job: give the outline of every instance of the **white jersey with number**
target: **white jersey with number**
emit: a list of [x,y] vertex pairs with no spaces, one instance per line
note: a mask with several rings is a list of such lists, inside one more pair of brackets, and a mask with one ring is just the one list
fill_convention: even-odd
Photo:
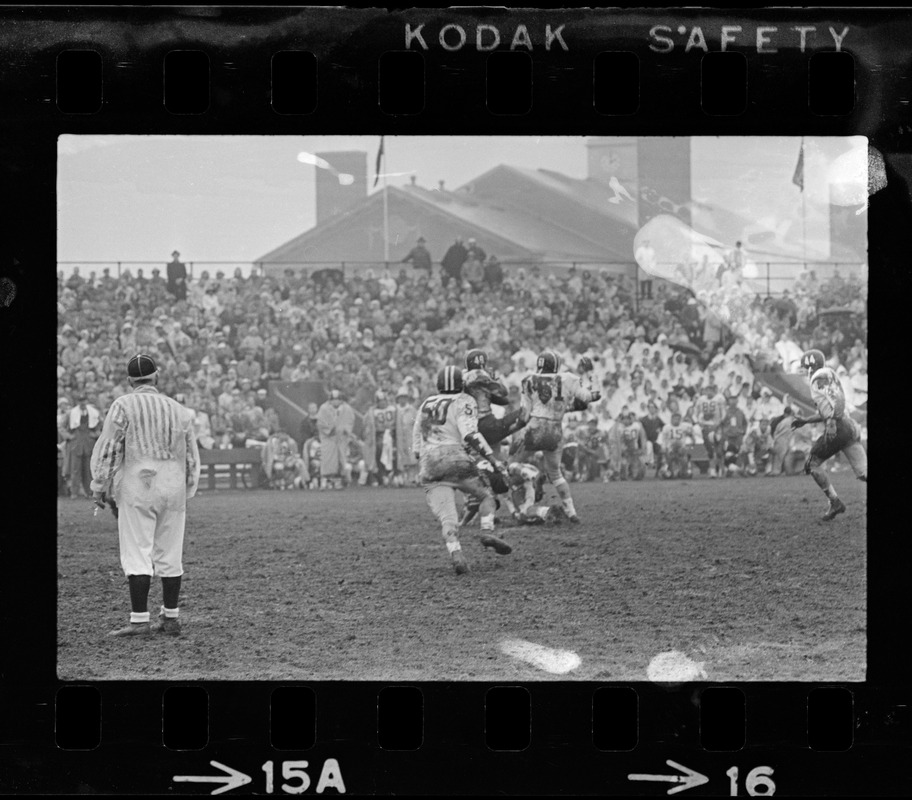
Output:
[[554,374],[536,374],[527,376],[522,382],[522,394],[524,402],[530,406],[532,418],[553,421],[560,421],[565,413],[573,409],[574,401],[579,400],[586,404],[592,402],[593,393],[583,387],[580,376],[568,371]]
[[843,418],[846,403],[844,391],[838,376],[831,368],[825,367],[814,372],[810,379],[811,395],[820,416],[825,420]]
[[467,452],[464,437],[477,431],[477,402],[466,393],[432,395],[422,402],[418,410],[413,429],[413,448],[419,459],[419,479],[423,482],[444,481],[457,482],[476,475],[476,459]]
[[692,444],[694,440],[694,434],[693,427],[690,423],[682,422],[677,425],[668,424],[663,429],[660,435],[662,447],[668,450],[676,450]]

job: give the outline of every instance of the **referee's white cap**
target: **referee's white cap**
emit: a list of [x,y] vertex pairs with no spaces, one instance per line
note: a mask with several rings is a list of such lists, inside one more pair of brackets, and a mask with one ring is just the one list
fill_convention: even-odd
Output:
[[127,373],[130,378],[145,378],[150,377],[155,374],[158,370],[156,363],[150,355],[144,353],[140,353],[131,358],[127,367]]

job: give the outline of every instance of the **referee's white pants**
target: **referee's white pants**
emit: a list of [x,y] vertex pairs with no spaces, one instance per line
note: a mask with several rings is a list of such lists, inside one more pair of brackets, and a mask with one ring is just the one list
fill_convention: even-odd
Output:
[[115,494],[119,512],[118,521],[121,563],[126,575],[153,575],[161,577],[177,577],[182,575],[182,552],[186,514],[186,480],[184,467],[174,461],[146,460],[129,465],[123,473]]

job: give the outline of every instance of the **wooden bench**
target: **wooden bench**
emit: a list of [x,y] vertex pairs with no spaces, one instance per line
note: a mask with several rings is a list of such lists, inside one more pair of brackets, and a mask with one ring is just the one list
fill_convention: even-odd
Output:
[[[237,489],[239,474],[241,479],[242,488],[256,488],[257,480],[247,478],[259,474],[262,463],[262,452],[260,448],[206,449],[201,448],[199,452],[202,469],[201,474],[200,489],[214,490],[221,488]],[[206,483],[202,480],[203,474],[207,475]],[[224,485],[227,477],[227,486]]]

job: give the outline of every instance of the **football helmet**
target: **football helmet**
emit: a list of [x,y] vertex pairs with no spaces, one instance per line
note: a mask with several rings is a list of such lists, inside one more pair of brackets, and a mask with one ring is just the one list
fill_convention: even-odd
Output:
[[547,350],[539,354],[537,358],[537,372],[545,374],[554,374],[560,371],[562,360],[559,354],[553,351]]
[[464,361],[466,370],[473,370],[478,369],[485,370],[487,367],[487,356],[485,352],[479,349],[472,349],[466,353]]
[[463,374],[461,369],[455,366],[446,366],[438,372],[436,381],[438,392],[445,394],[455,394],[460,393],[463,389]]
[[801,367],[812,374],[825,366],[825,357],[822,351],[817,349],[813,349],[805,352],[802,356],[800,362]]

